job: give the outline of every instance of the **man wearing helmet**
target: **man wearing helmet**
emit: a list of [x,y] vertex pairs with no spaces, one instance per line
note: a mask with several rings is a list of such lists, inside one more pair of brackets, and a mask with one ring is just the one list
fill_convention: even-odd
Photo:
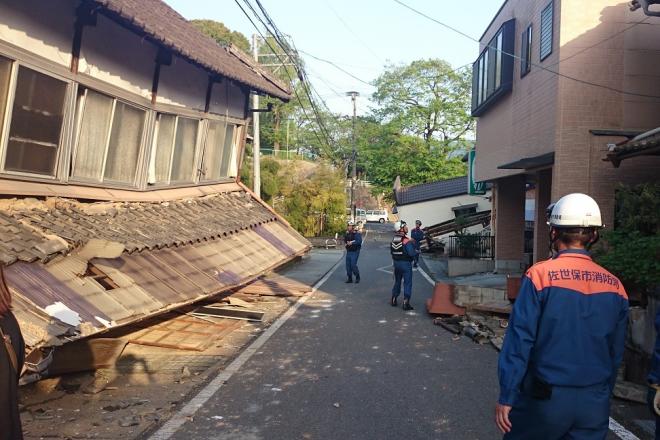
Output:
[[549,218],[551,246],[555,253],[552,259],[537,263],[529,269],[523,278],[519,294],[514,305],[498,366],[500,393],[496,409],[496,422],[506,439],[603,439],[607,436],[609,420],[609,401],[623,353],[628,311],[628,299],[624,288],[617,278],[591,260],[588,250],[598,239],[599,229],[602,225],[599,207],[591,197],[583,194],[570,194],[561,198],[553,207]]
[[416,252],[414,258],[413,268],[418,266],[419,257],[421,250],[421,242],[424,238],[424,232],[421,228],[422,224],[421,220],[415,220],[415,227],[410,233]]
[[395,235],[390,244],[390,250],[393,261],[395,282],[392,291],[390,303],[393,307],[397,306],[397,299],[400,294],[402,279],[403,283],[404,296],[403,309],[407,311],[414,309],[410,304],[410,300],[412,292],[412,279],[413,273],[412,268],[412,264],[416,251],[412,240],[407,238],[408,228],[405,221],[401,220],[395,223]]
[[345,256],[347,278],[346,283],[353,283],[353,276],[355,276],[355,283],[360,283],[360,273],[357,264],[362,242],[362,237],[359,231],[355,230],[355,223],[349,220],[347,230],[344,236],[344,240],[346,251],[346,258]]

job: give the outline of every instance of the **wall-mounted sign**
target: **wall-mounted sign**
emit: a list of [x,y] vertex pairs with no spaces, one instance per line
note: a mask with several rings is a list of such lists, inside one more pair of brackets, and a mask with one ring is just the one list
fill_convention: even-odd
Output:
[[474,163],[476,155],[476,150],[471,150],[468,154],[468,195],[482,195],[486,193],[486,182],[477,182],[474,175],[475,173]]

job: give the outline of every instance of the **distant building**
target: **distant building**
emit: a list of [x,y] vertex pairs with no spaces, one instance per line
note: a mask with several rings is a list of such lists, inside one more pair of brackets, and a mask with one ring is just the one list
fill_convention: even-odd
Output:
[[[614,223],[614,196],[618,183],[632,184],[658,180],[659,159],[656,138],[652,133],[634,142],[625,143],[631,138],[660,125],[660,72],[657,67],[660,53],[660,22],[650,19],[636,27],[629,24],[640,21],[642,14],[630,11],[627,3],[617,0],[506,0],[482,36],[479,55],[473,66],[472,115],[477,116],[475,178],[493,183],[493,230],[496,242],[496,270],[518,272],[524,269],[526,187],[535,186],[533,253],[535,261],[547,257],[548,231],[545,219],[545,208],[567,193],[583,192],[593,196],[600,205],[605,223],[610,228]],[[604,160],[606,156],[621,164],[618,170]]]
[[[414,227],[414,222],[418,219],[422,221],[423,227],[428,227],[464,216],[491,210],[490,191],[483,195],[468,195],[468,180],[466,176],[404,187],[400,183],[399,176],[395,181],[393,191],[398,216],[409,224],[410,229]],[[476,231],[484,228],[475,226],[469,231]]]
[[15,299],[15,310],[30,350],[101,332],[235,287],[307,251],[309,243],[237,180],[250,114],[249,95],[254,92],[288,101],[290,90],[233,47],[221,47],[160,0],[23,0],[0,2],[0,194],[0,258]]

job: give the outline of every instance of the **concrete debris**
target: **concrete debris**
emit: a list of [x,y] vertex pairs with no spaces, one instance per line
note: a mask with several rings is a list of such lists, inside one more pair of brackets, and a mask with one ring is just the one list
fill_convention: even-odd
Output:
[[499,351],[501,349],[508,324],[508,320],[494,316],[472,313],[463,316],[443,317],[436,317],[433,322],[455,335],[462,335],[467,337],[479,344],[484,344],[489,343]]
[[181,377],[188,378],[186,377],[191,377],[191,375],[192,375],[188,366],[184,366],[182,369],[182,372]]
[[646,404],[647,391],[647,387],[642,385],[627,381],[619,379],[616,383],[613,391],[613,395],[618,398],[630,401],[639,403]]
[[134,415],[130,416],[124,417],[118,420],[118,422],[119,426],[123,427],[127,427],[136,426],[140,424],[141,418],[139,415]]

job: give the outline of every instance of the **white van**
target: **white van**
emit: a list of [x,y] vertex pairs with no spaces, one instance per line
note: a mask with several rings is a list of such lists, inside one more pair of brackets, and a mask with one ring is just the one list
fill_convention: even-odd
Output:
[[388,214],[386,210],[369,210],[367,211],[366,212],[366,221],[369,222],[375,222],[384,223],[388,221]]
[[[366,218],[366,212],[364,209],[356,208],[356,213],[354,221],[358,224],[362,224],[366,223],[367,219]],[[351,212],[350,208],[346,208],[346,216],[347,220],[350,220],[351,216]]]

